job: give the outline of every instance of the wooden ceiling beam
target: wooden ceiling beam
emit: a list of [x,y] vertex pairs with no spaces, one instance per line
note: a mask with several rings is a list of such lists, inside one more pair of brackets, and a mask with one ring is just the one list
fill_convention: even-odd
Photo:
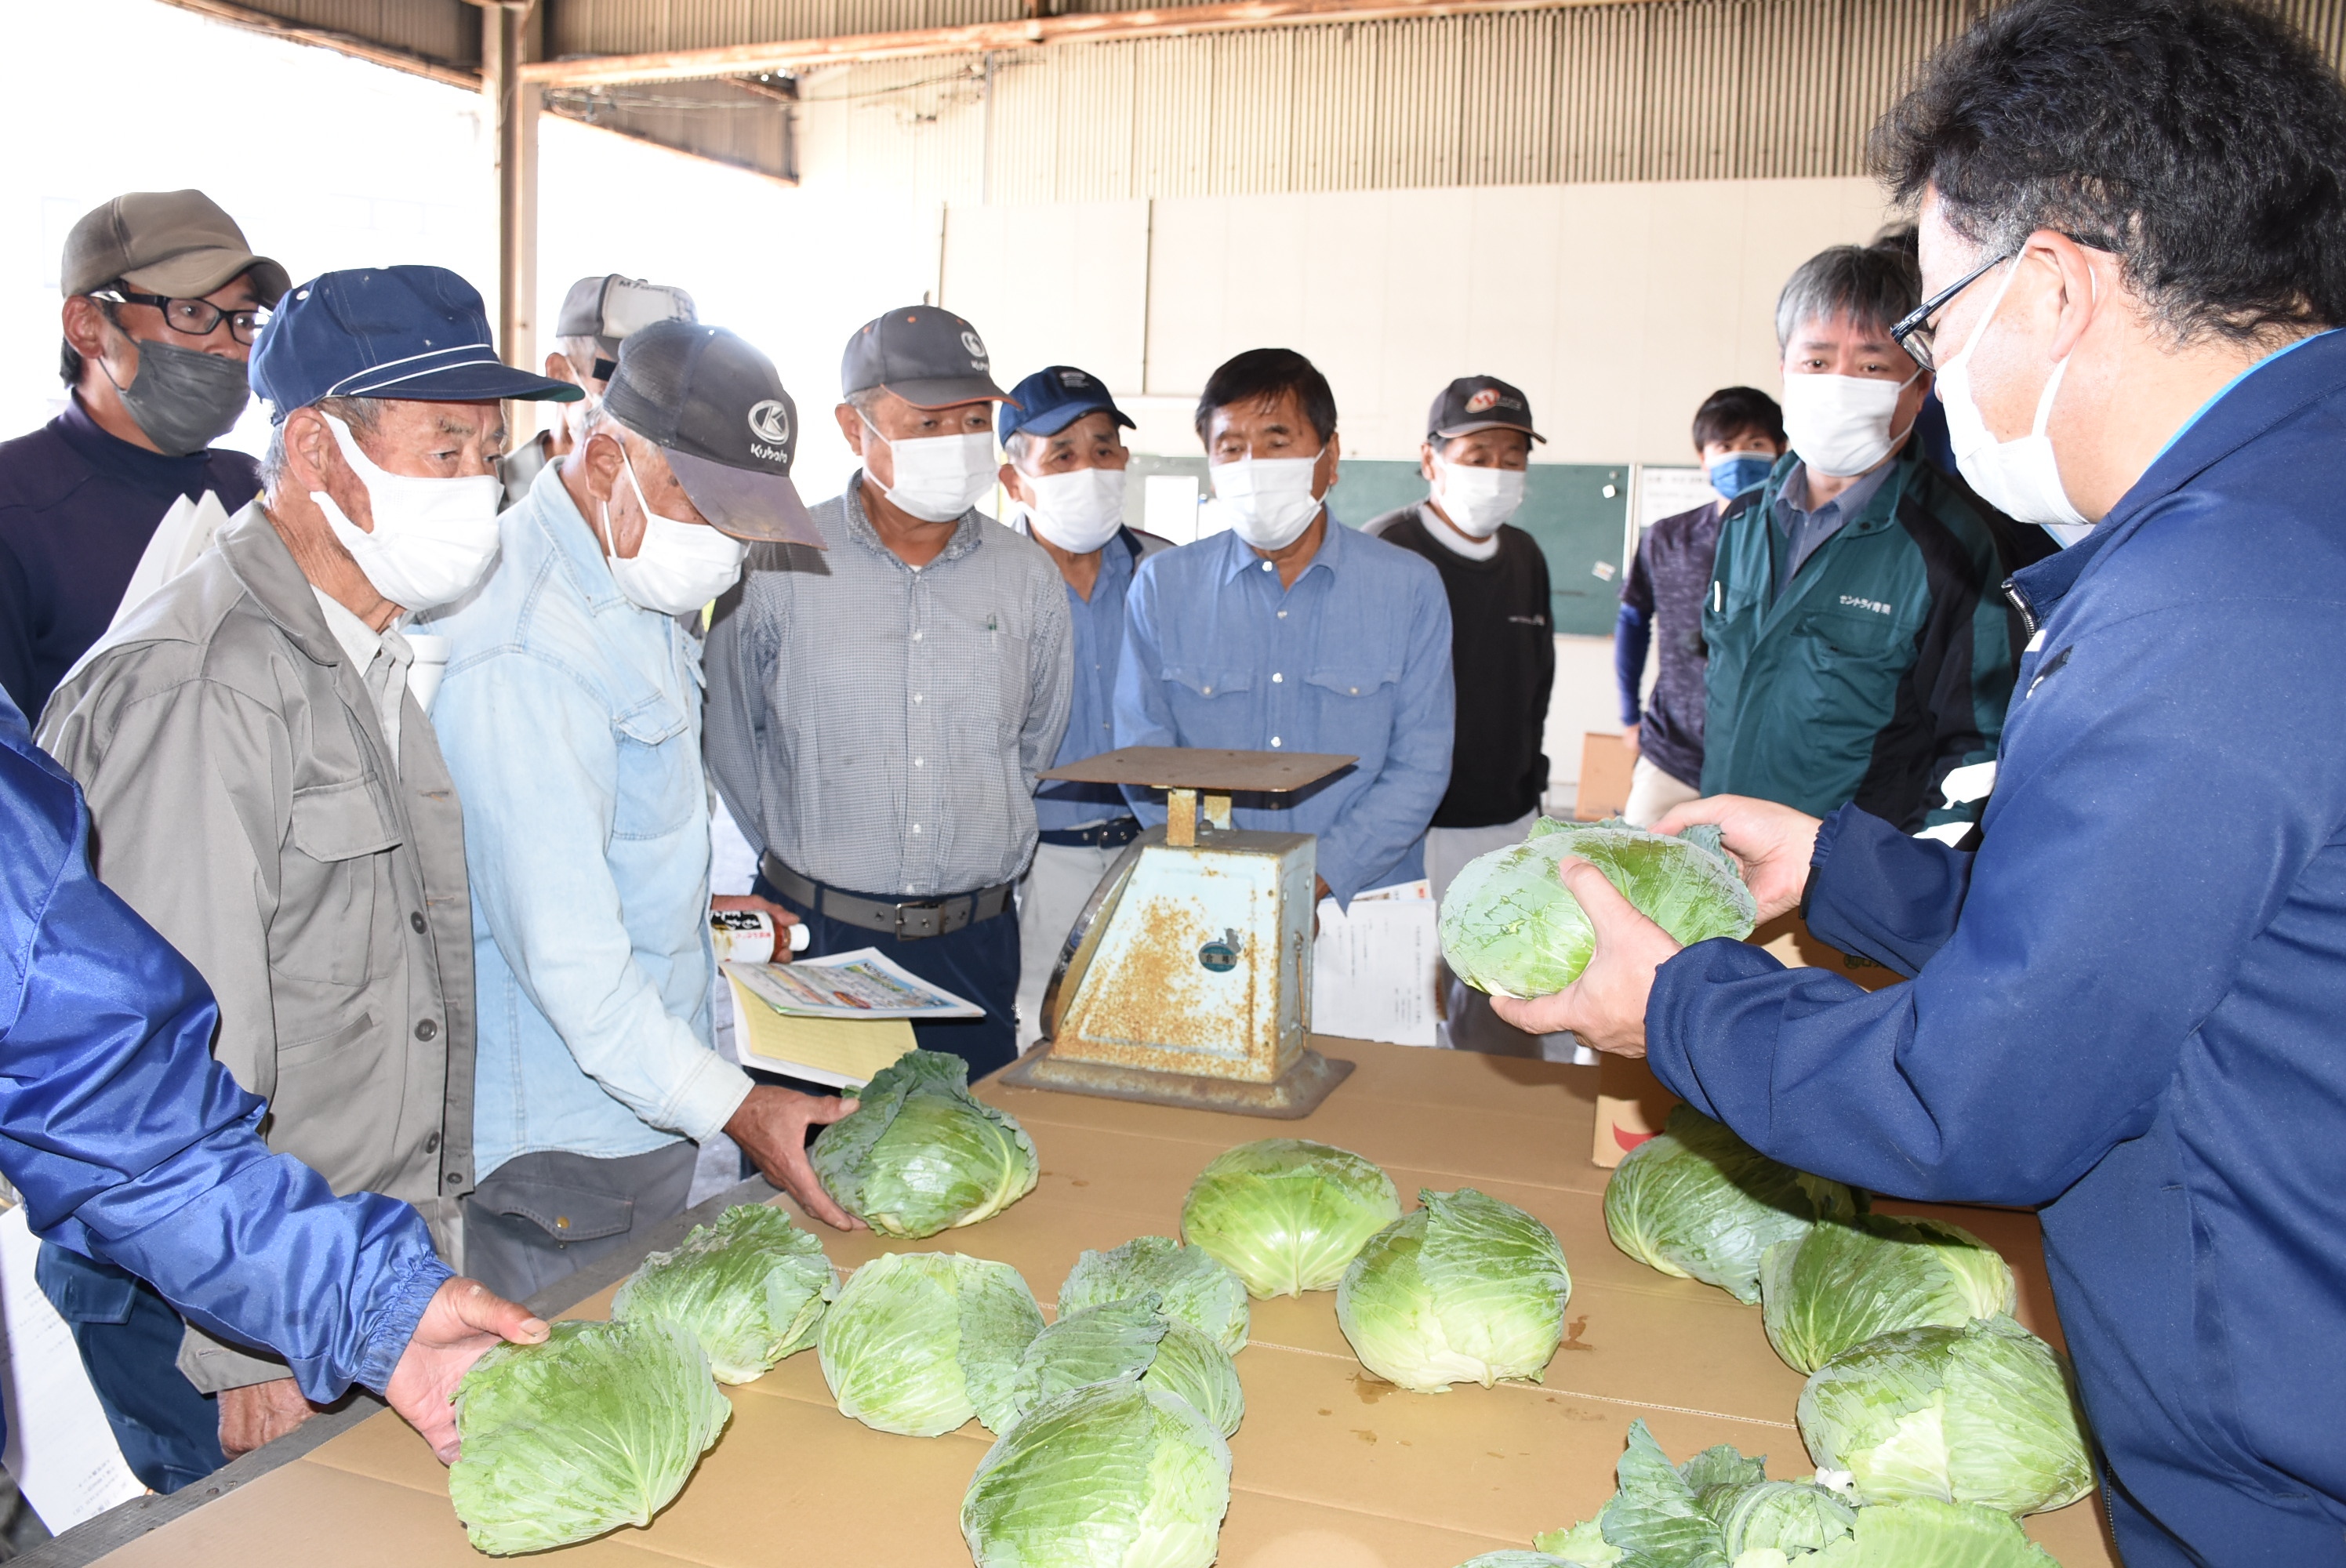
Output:
[[545,86],[575,87],[677,81],[760,72],[797,72],[829,65],[1014,50],[1061,44],[1127,41],[1305,25],[1436,17],[1622,3],[1618,0],[1223,0],[1199,5],[1047,16],[996,23],[537,62],[521,67],[524,79]]

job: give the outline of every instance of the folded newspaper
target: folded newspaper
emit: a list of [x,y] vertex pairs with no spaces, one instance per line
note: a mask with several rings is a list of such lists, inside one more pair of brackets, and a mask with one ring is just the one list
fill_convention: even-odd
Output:
[[933,985],[883,957],[876,948],[865,949],[785,964],[725,962],[723,971],[779,1013],[809,1018],[933,1020],[984,1017],[984,1010],[958,995]]

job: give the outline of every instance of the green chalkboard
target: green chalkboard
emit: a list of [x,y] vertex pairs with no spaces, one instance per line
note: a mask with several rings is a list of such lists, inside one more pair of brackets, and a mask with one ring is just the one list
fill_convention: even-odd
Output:
[[[1616,623],[1628,503],[1627,465],[1534,463],[1529,472],[1525,504],[1513,521],[1539,543],[1550,570],[1552,618],[1557,633],[1610,636]],[[1414,462],[1345,459],[1327,502],[1338,521],[1356,528],[1381,514],[1424,498],[1428,487]],[[1148,474],[1187,474],[1198,479],[1201,494],[1210,493],[1204,458],[1135,455],[1128,471],[1127,516],[1141,515],[1141,483]]]

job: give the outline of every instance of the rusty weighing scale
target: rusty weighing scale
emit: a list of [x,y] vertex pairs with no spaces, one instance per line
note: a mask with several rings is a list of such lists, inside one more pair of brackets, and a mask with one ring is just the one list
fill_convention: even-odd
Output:
[[1042,1005],[1042,1044],[1005,1074],[1007,1082],[1033,1087],[1287,1119],[1307,1116],[1352,1069],[1352,1063],[1327,1058],[1309,1045],[1316,865],[1314,835],[1234,829],[1230,806],[1233,794],[1291,794],[1354,763],[1352,756],[1134,746],[1044,772],[1041,779],[1165,789],[1169,819],[1129,843],[1102,879],[1066,938]]

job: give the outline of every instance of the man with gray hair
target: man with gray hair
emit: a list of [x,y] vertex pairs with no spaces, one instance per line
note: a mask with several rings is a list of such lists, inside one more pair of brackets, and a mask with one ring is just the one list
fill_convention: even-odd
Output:
[[1777,311],[1790,457],[1723,522],[1701,631],[1708,652],[1702,793],[1754,796],[1821,815],[1851,802],[1902,829],[1957,840],[1968,832],[1979,802],[1942,805],[1943,784],[1953,769],[1994,759],[2018,652],[2016,629],[2000,594],[1999,536],[2009,525],[1963,485],[1924,461],[1910,438],[1930,381],[1892,340],[1891,328],[1919,302],[1919,279],[1911,249],[1835,246],[1803,264],[1782,290]]
[[661,321],[698,321],[697,309],[691,295],[681,288],[656,284],[614,273],[580,278],[567,291],[556,323],[556,347],[545,357],[545,375],[579,386],[585,396],[560,422],[518,445],[499,465],[507,507],[520,504],[547,464],[566,456],[583,437],[585,417],[603,396],[624,340],[637,330]]
[[[451,1262],[458,1258],[457,1200],[473,1186],[474,993],[462,811],[431,728],[408,687],[404,616],[464,596],[495,560],[504,399],[576,399],[576,388],[498,363],[479,293],[444,269],[404,266],[327,273],[287,293],[253,348],[250,379],[275,421],[261,496],[222,526],[214,547],[114,628],[49,701],[39,740],[87,791],[97,876],[192,962],[219,1003],[213,1054],[243,1088],[269,1101],[267,1143],[317,1170],[339,1195],[369,1190],[413,1204]],[[220,1447],[230,1459],[290,1431],[312,1413],[284,1361],[189,1327],[178,1364],[199,1390],[218,1394]]]

